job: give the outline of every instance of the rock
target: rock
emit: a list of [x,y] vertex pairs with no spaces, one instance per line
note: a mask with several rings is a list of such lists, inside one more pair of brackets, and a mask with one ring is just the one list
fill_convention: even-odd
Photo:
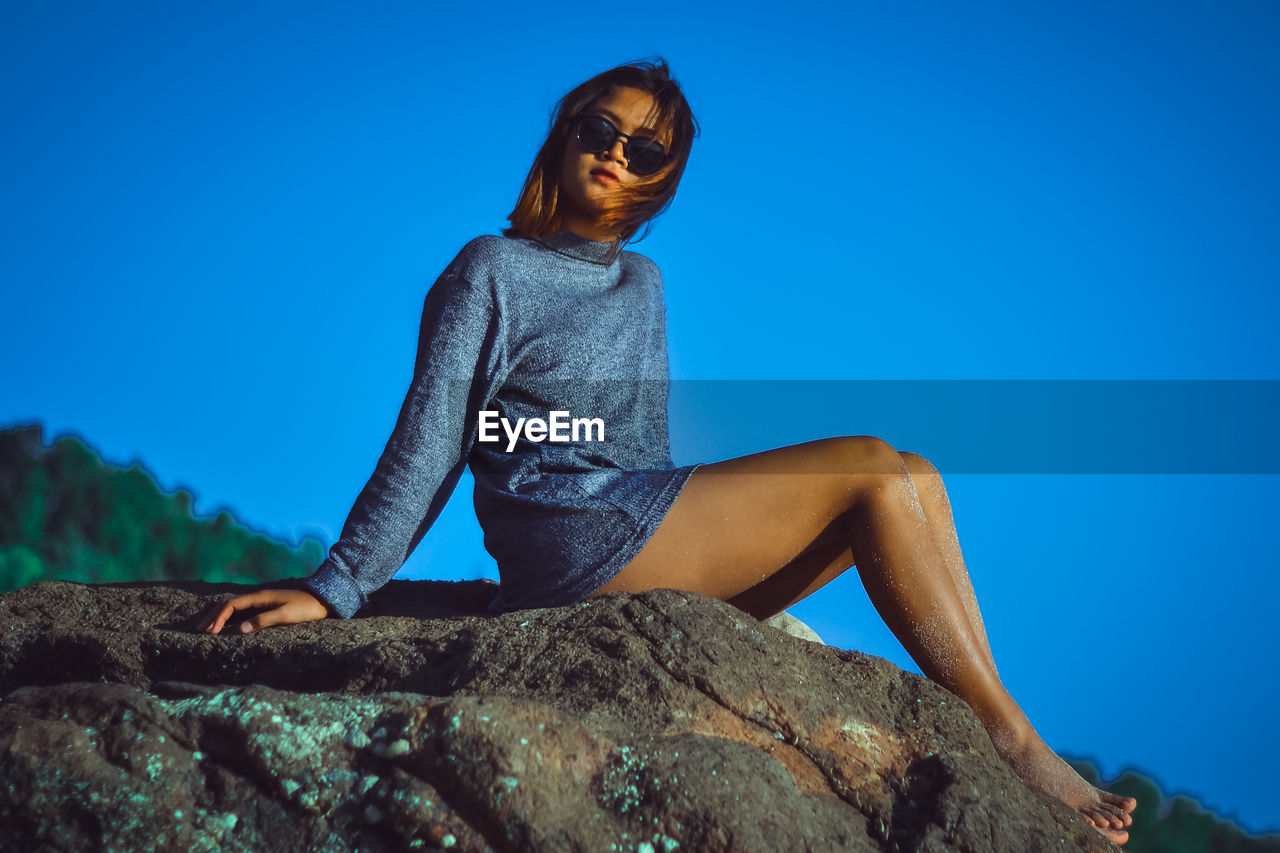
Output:
[[823,643],[819,635],[803,622],[789,613],[784,611],[762,620],[762,624],[778,629],[798,638],[821,644]]
[[487,616],[493,582],[391,581],[354,620],[329,619],[239,634],[233,621],[217,636],[194,632],[196,619],[221,598],[262,588],[203,583],[86,585],[42,582],[0,597],[0,849],[541,850],[716,851],[849,850],[989,851],[1116,850],[1074,810],[1026,786],[1002,763],[970,708],[942,687],[878,658],[801,640],[717,600],[671,589],[612,594],[574,606]]

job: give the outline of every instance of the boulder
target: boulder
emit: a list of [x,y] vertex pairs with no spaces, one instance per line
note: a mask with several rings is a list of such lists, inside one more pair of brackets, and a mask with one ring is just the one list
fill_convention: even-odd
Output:
[[952,850],[975,851],[1118,850],[1071,808],[1027,786],[1005,766],[969,706],[943,688],[882,659],[795,636],[803,622],[779,629],[711,597],[669,589],[613,594],[572,606],[486,615],[493,582],[392,581],[352,620],[328,619],[240,634],[233,619],[218,636],[195,632],[197,618],[224,597],[263,588],[203,583],[35,584],[0,597],[0,850],[578,850],[631,851]]

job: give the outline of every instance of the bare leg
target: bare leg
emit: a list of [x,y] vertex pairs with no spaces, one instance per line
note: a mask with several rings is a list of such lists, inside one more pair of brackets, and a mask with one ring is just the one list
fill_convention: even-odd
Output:
[[[995,665],[970,577],[962,556],[948,497],[940,473],[925,458],[914,453],[899,451],[899,455],[907,467],[924,513],[970,623],[993,670]],[[830,575],[825,577],[819,572],[812,573],[821,583],[812,583],[802,589],[786,589],[784,579],[787,574],[798,575],[796,571],[776,573],[730,601],[744,610],[762,619],[787,609],[855,563],[847,545],[846,529],[852,519],[845,519],[841,527],[810,550],[820,550],[827,539],[831,542],[822,553],[828,556],[817,560]]]
[[844,437],[807,443],[707,465],[693,474],[656,533],[629,566],[593,594],[664,587],[686,589],[730,601],[757,615],[777,612],[815,590],[855,563],[874,607],[925,674],[966,701],[986,727],[998,752],[1023,779],[1081,811],[1107,837],[1124,844],[1135,801],[1105,793],[1088,784],[1045,745],[998,678],[981,625],[981,618],[958,551],[949,565],[943,545],[954,533],[947,507],[947,536],[934,531],[928,514],[942,521],[937,502],[927,514],[908,463],[886,442],[870,437]]
[[922,508],[963,605],[971,626],[982,646],[992,670],[996,669],[971,580],[962,555],[948,497],[941,476],[934,466],[923,457],[911,452],[899,452],[908,468]]

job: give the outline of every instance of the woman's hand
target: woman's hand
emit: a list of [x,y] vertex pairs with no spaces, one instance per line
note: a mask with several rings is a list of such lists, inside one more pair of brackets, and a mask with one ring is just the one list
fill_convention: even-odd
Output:
[[197,624],[197,631],[214,634],[218,634],[231,616],[237,611],[254,609],[271,608],[244,621],[239,628],[242,633],[250,633],[269,626],[294,624],[326,618],[329,614],[328,608],[319,598],[304,590],[271,589],[234,597],[215,607],[203,615]]

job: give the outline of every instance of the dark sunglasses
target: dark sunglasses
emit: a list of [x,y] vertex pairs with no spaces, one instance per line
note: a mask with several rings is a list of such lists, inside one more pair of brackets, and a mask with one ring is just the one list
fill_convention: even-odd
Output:
[[647,176],[659,170],[667,162],[668,154],[660,143],[647,137],[623,134],[606,118],[596,115],[581,115],[576,120],[577,125],[576,140],[585,151],[595,154],[610,150],[619,137],[624,138],[623,153],[627,161],[627,170],[638,176]]

